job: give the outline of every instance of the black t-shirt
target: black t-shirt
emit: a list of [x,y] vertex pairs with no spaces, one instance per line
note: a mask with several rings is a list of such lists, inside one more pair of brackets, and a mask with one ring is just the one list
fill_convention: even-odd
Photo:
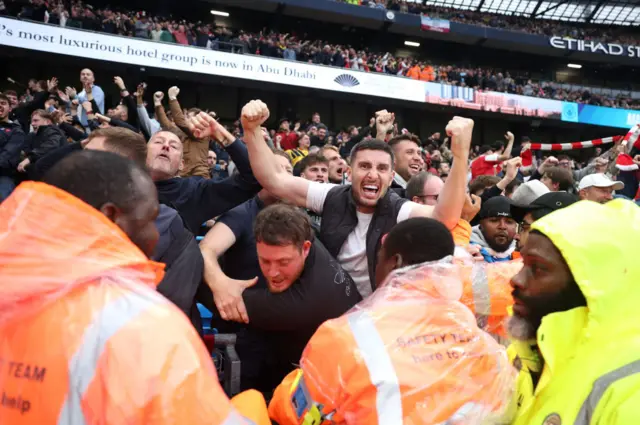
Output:
[[217,222],[227,225],[233,233],[236,239],[234,245],[226,251],[223,257],[223,270],[228,277],[239,280],[248,280],[257,276],[259,279],[257,284],[252,288],[266,288],[266,282],[259,266],[256,250],[256,244],[253,229],[253,224],[257,215],[264,207],[263,203],[257,196],[230,210],[218,218]]

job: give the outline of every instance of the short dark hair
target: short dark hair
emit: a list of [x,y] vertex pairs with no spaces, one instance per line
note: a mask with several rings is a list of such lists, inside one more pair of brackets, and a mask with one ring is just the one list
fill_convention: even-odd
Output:
[[404,265],[413,265],[431,261],[436,261],[454,254],[455,245],[451,233],[444,224],[434,219],[428,218],[418,217],[403,221],[395,225],[388,234],[383,244],[384,252],[387,258],[397,254],[401,255]]
[[304,172],[308,168],[314,165],[319,164],[324,164],[328,166],[329,162],[325,157],[319,154],[309,154],[299,162],[299,168],[300,172]]
[[107,128],[101,128],[94,131],[87,137],[88,141],[100,137],[105,137],[105,144],[109,152],[115,153],[125,157],[135,162],[142,168],[146,169],[147,143],[144,137],[140,134],[126,128],[120,127],[109,127]]
[[508,183],[504,190],[505,196],[509,197],[523,182],[517,178]]
[[414,136],[410,134],[404,134],[395,137],[390,140],[389,140],[388,144],[392,149],[396,147],[395,146],[404,141],[408,141],[413,142],[419,146],[417,147],[421,147],[421,143],[418,137]]
[[292,244],[301,250],[305,241],[313,241],[314,233],[310,220],[307,214],[295,207],[284,204],[274,204],[264,209],[257,215],[254,226],[254,234],[256,242],[260,242],[270,245],[282,246]]
[[557,167],[550,167],[544,172],[544,176],[550,178],[553,183],[557,183],[559,185],[558,190],[561,191],[568,191],[574,184],[573,174],[570,170],[563,167],[555,166]]
[[501,179],[498,176],[482,175],[477,177],[472,181],[470,182],[469,187],[469,192],[472,194],[476,194],[479,190],[484,190],[498,183]]
[[406,189],[406,199],[412,200],[414,196],[423,196],[424,186],[425,184],[431,176],[431,174],[425,171],[422,171],[412,177],[407,184]]
[[505,146],[504,142],[498,141],[492,145],[492,150],[497,151],[498,151],[504,148]]
[[12,90],[6,90],[2,93],[6,96],[18,96],[16,91]]
[[479,150],[480,155],[481,154],[484,154],[489,151],[493,150],[493,148],[491,146],[487,145],[482,145]]
[[69,155],[57,163],[44,175],[43,182],[63,190],[73,195],[95,208],[99,209],[107,203],[112,203],[124,211],[130,211],[148,194],[142,191],[136,181],[139,177],[150,179],[147,173],[134,162],[115,153],[91,150],[83,150]]
[[391,167],[393,170],[395,157],[393,151],[388,144],[383,141],[376,139],[371,139],[367,140],[364,140],[356,144],[352,150],[350,154],[350,161],[353,165],[355,159],[358,152],[366,150],[374,150],[386,152],[391,158]]
[[6,101],[8,103],[10,103],[10,101],[6,94],[0,93],[0,99]]

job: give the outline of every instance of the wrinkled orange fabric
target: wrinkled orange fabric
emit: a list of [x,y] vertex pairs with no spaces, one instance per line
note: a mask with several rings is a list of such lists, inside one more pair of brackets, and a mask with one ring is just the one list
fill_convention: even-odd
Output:
[[472,228],[469,222],[461,218],[456,225],[451,231],[455,246],[465,246],[469,244],[472,231]]
[[[297,375],[301,373],[312,400],[320,404],[325,415],[333,413],[332,420],[338,424],[369,424],[404,423],[416,425],[430,425],[441,423],[479,424],[490,418],[502,417],[508,407],[515,379],[515,371],[509,362],[506,349],[478,327],[474,315],[459,299],[463,292],[461,281],[465,271],[450,260],[398,270],[368,298],[342,317],[325,322],[309,341],[302,356],[300,369],[289,374],[276,390],[269,407],[271,417],[281,425],[298,425],[302,423],[295,413],[291,400]],[[324,420],[323,425],[334,423]]]
[[228,424],[245,424],[219,385],[211,359],[199,337],[186,318],[179,310],[154,290],[163,275],[163,265],[149,261],[121,230],[98,211],[67,193],[42,183],[22,183],[0,206],[0,348],[0,423],[13,425],[69,423],[104,424]]

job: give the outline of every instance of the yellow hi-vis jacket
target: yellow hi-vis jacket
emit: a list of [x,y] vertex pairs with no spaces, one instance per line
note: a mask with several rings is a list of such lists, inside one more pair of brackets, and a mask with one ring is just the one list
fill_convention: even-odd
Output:
[[511,398],[516,372],[509,362],[505,349],[488,334],[478,328],[475,315],[459,300],[463,292],[460,266],[448,260],[398,270],[368,298],[341,317],[323,323],[307,345],[301,360],[301,369],[291,373],[276,390],[269,408],[270,416],[281,425],[357,424],[376,425],[430,425],[444,423],[478,425],[486,418],[501,417]]
[[[516,399],[518,410],[515,425],[640,425],[640,325],[638,312],[640,308],[640,264],[637,257],[637,246],[640,239],[640,209],[630,201],[615,200],[603,205],[588,201],[583,201],[555,212],[535,222],[532,227],[549,238],[560,251],[587,301],[587,306],[547,315],[537,331],[537,344],[544,363],[544,367],[531,356],[523,354],[522,368],[519,375]],[[542,367],[542,373],[535,389],[528,368]],[[524,343],[519,345],[532,352]],[[515,344],[512,349],[519,351]]]

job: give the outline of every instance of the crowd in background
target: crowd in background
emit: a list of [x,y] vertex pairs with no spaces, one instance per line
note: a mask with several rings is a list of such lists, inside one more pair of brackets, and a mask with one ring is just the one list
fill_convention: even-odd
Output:
[[196,23],[173,19],[149,16],[144,12],[127,12],[108,9],[99,10],[81,2],[73,2],[69,8],[66,3],[46,3],[42,0],[33,0],[27,6],[13,7],[10,11],[23,18],[58,25],[174,43],[236,53],[245,53],[369,72],[375,72],[483,90],[509,93],[609,107],[629,109],[640,109],[640,99],[634,99],[628,94],[597,94],[585,89],[568,89],[560,83],[551,81],[535,81],[525,71],[514,75],[498,67],[492,68],[436,64],[425,58],[407,56],[402,57],[387,53],[370,52],[365,46],[336,45],[320,40],[311,40],[299,35],[264,32],[256,34],[200,22]]
[[507,15],[508,11],[502,14],[460,9],[433,5],[424,5],[425,1],[418,0],[409,2],[405,0],[339,0],[348,3],[414,14],[422,14],[434,18],[439,18],[461,23],[518,31],[547,36],[565,36],[577,39],[598,41],[623,44],[634,45],[638,43],[638,36],[627,29],[602,25],[574,24],[569,24],[559,21],[538,18],[532,19],[528,16]]

